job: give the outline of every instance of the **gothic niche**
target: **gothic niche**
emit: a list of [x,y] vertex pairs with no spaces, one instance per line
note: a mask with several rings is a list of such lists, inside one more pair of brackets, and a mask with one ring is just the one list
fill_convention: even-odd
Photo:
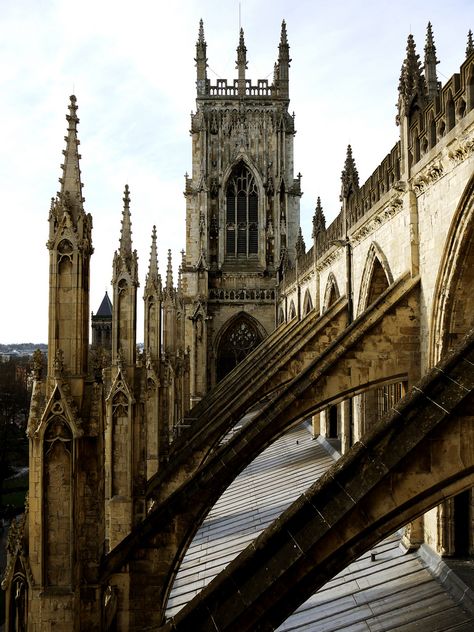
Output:
[[245,314],[241,314],[234,319],[222,336],[219,343],[217,356],[216,373],[217,381],[221,380],[261,342],[262,336],[255,322]]
[[12,581],[9,617],[9,630],[13,630],[16,632],[26,632],[27,628],[27,618],[28,590],[28,586],[26,578],[22,572],[16,572]]
[[63,418],[56,415],[51,418],[45,433],[43,446],[44,454],[44,556],[45,560],[44,567],[46,571],[44,579],[46,586],[66,587],[71,585],[72,576],[71,544],[73,507],[72,502],[72,434],[70,428]]
[[128,468],[128,455],[127,451],[128,443],[128,437],[129,399],[124,391],[119,390],[113,395],[112,406],[112,484],[111,492],[112,496],[121,496],[127,494]]
[[226,231],[225,256],[227,261],[243,260],[256,257],[258,253],[258,194],[257,185],[254,177],[242,161],[234,169],[227,184],[226,193],[226,216],[225,223]]

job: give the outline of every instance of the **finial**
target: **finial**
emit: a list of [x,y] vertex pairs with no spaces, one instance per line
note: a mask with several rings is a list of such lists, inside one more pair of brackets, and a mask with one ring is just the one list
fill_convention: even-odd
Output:
[[299,258],[304,255],[306,251],[306,247],[303,236],[301,227],[299,227],[299,230],[295,248],[296,248],[296,254],[297,258]]
[[75,221],[81,212],[83,212],[83,204],[81,176],[79,163],[81,155],[78,152],[79,141],[77,137],[77,126],[79,122],[77,115],[77,100],[75,95],[71,95],[68,107],[69,113],[65,116],[68,123],[66,140],[66,148],[63,152],[64,157],[64,163],[61,167],[63,172],[60,180],[61,188],[58,197],[64,202],[66,198],[69,198],[68,209]]
[[474,51],[474,47],[473,34],[471,28],[468,32],[468,36],[466,50],[466,58],[470,56]]
[[416,53],[416,48],[413,35],[409,34],[407,41],[406,56],[402,66],[399,87],[399,91],[400,97],[405,106],[407,112],[416,96],[422,104],[426,93],[425,81],[422,72],[419,57]]
[[313,227],[312,238],[316,239],[320,233],[326,231],[326,222],[324,214],[321,203],[320,197],[318,196],[314,214],[313,217]]
[[427,29],[426,42],[424,50],[425,54],[424,59],[424,66],[426,85],[429,99],[434,98],[438,93],[438,83],[436,71],[436,65],[439,63],[436,57],[436,49],[433,35],[431,22],[428,22]]
[[341,175],[342,187],[342,191],[341,193],[343,198],[347,198],[352,193],[358,190],[359,186],[359,178],[358,173],[352,153],[351,145],[349,144],[347,148],[346,158],[343,171]]
[[119,252],[121,256],[125,257],[131,255],[132,251],[132,236],[131,225],[130,202],[129,187],[127,183],[125,186],[123,200],[124,204],[122,216],[122,223]]

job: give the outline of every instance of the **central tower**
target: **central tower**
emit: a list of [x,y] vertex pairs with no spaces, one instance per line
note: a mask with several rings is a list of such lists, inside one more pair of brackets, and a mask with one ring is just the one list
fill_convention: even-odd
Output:
[[196,48],[197,88],[196,110],[191,119],[192,153],[192,178],[186,177],[186,248],[182,271],[187,345],[191,351],[190,366],[191,404],[200,399],[204,393],[230,370],[275,327],[275,295],[278,276],[293,261],[299,226],[300,177],[294,178],[293,156],[294,118],[289,112],[289,49],[285,22],[282,23],[278,57],[272,82],[261,78],[256,84],[246,77],[248,54],[241,28],[236,60],[237,78],[230,82],[220,78],[213,86],[207,76],[207,46],[201,20]]

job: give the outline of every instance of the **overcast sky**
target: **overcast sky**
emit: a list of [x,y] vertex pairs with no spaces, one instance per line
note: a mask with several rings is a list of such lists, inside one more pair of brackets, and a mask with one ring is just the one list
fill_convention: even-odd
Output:
[[[48,280],[47,221],[50,199],[58,191],[69,94],[77,95],[82,176],[86,210],[94,216],[91,309],[96,312],[106,289],[110,290],[112,256],[118,245],[124,184],[130,185],[134,248],[138,249],[140,270],[140,305],[149,256],[151,226],[157,224],[160,271],[165,272],[167,248],[171,248],[177,261],[185,239],[184,173],[191,170],[190,111],[195,109],[195,48],[199,19],[204,19],[210,78],[236,78],[235,64],[239,25],[239,0],[56,0],[0,0],[0,214],[2,303],[0,313],[0,342],[47,342]],[[464,61],[467,31],[474,26],[474,0],[325,1],[321,0],[241,0],[241,20],[247,48],[248,78],[272,78],[282,19],[286,19],[292,62],[290,72],[290,111],[296,115],[295,174],[302,172],[301,224],[306,242],[310,246],[311,220],[318,194],[329,222],[339,211],[340,176],[347,144],[351,142],[362,184],[397,141],[398,129],[395,124],[398,79],[409,32],[413,32],[419,54],[423,52],[427,21],[432,21],[438,57],[438,78],[444,83]],[[141,309],[138,340],[143,339]]]

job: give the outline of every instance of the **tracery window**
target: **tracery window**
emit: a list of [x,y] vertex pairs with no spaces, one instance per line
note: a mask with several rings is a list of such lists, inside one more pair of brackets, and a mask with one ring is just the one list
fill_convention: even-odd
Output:
[[220,342],[217,356],[217,379],[220,380],[252,351],[261,341],[262,337],[254,323],[247,317],[243,315],[234,321],[225,333]]
[[258,254],[258,195],[256,182],[254,177],[242,161],[233,172],[228,182],[226,192],[226,258],[247,258]]

